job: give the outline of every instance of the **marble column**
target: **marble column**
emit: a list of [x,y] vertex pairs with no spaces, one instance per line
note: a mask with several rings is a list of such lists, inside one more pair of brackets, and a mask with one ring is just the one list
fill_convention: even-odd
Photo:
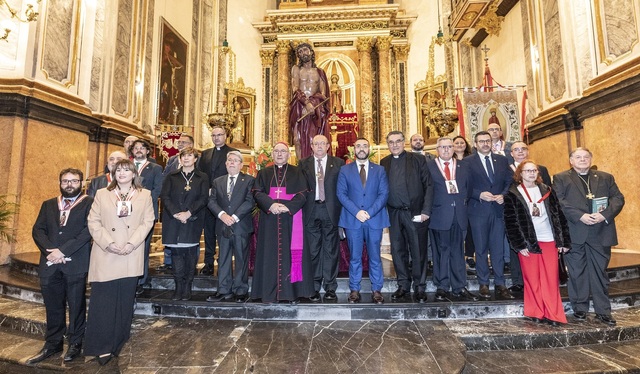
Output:
[[262,143],[272,143],[275,136],[274,131],[275,130],[273,118],[274,118],[273,103],[274,98],[272,86],[273,80],[272,76],[274,59],[275,55],[275,50],[261,50],[260,54],[262,65],[262,69],[263,105],[262,112],[263,110],[263,119],[264,119],[260,138]]
[[379,85],[380,93],[379,97],[380,103],[380,131],[380,142],[385,138],[388,133],[394,129],[392,118],[392,100],[391,83],[390,60],[390,52],[392,36],[382,36],[377,38],[376,44],[379,58]]
[[358,135],[365,137],[373,144],[373,116],[372,93],[372,77],[371,54],[373,39],[370,37],[358,37],[356,45],[357,47],[359,58],[360,82],[360,109],[358,118],[360,130]]
[[278,40],[276,43],[276,47],[278,55],[277,61],[279,74],[277,79],[278,93],[276,101],[276,122],[277,124],[274,133],[275,137],[274,142],[281,141],[289,141],[289,128],[288,119],[290,95],[291,95],[289,87],[290,81],[289,55],[291,48],[289,40]]
[[396,63],[396,83],[396,92],[394,106],[394,113],[396,113],[394,120],[396,124],[395,129],[402,131],[408,139],[411,130],[408,119],[409,117],[409,104],[411,101],[408,92],[407,61],[410,45],[406,44],[404,45],[394,45],[393,47]]

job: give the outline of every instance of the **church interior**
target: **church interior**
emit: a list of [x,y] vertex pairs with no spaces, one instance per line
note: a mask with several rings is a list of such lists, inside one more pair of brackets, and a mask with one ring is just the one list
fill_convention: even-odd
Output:
[[[635,144],[640,132],[631,122],[640,111],[640,0],[57,0],[0,0],[0,127],[7,138],[0,148],[0,341],[11,349],[0,350],[0,371],[25,372],[24,359],[40,345],[44,331],[44,309],[37,282],[37,252],[31,232],[42,201],[59,194],[58,173],[69,166],[82,170],[87,181],[102,174],[110,152],[121,150],[125,138],[132,134],[153,144],[153,156],[162,166],[177,150],[175,143],[182,132],[193,136],[197,150],[212,148],[211,126],[220,125],[228,129],[228,142],[244,156],[245,171],[255,171],[266,164],[264,156],[277,141],[291,144],[293,164],[298,158],[289,120],[292,67],[297,63],[296,46],[306,42],[314,48],[315,64],[327,74],[330,93],[331,152],[338,157],[350,158],[349,148],[359,136],[370,140],[374,163],[389,153],[385,138],[390,131],[401,130],[407,140],[413,134],[423,134],[426,150],[435,154],[436,139],[461,135],[472,145],[474,135],[492,123],[501,124],[506,141],[524,141],[532,157],[553,175],[569,169],[569,153],[578,146],[592,150],[594,167],[613,174],[627,204],[616,219],[618,239],[609,268],[610,296],[619,325],[608,330],[592,320],[556,328],[537,326],[522,320],[522,301],[437,304],[333,305],[211,306],[202,300],[171,303],[165,294],[171,287],[171,277],[154,275],[153,288],[138,300],[132,338],[112,369],[127,372],[242,372],[315,373],[344,372],[393,373],[634,372],[640,368],[640,252],[639,197],[631,192],[640,182],[640,172],[617,169],[626,151],[618,147],[623,143]],[[41,369],[95,372],[98,366],[50,362]],[[203,295],[216,286],[210,278],[195,280]],[[385,272],[385,293],[395,288],[390,270]],[[470,288],[479,286],[470,278]]]

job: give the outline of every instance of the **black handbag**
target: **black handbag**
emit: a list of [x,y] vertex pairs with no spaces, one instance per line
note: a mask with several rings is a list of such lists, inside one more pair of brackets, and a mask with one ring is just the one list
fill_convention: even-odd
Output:
[[564,252],[560,251],[559,252],[558,256],[559,276],[559,282],[562,286],[563,285],[567,282],[569,277],[566,265],[564,256]]

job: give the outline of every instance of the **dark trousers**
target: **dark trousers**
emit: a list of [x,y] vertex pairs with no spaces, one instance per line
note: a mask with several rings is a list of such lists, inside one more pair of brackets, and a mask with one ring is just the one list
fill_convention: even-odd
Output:
[[[69,344],[82,344],[85,330],[86,312],[86,279],[87,273],[73,274],[66,274],[57,269],[51,276],[40,278],[41,290],[46,309],[46,322],[45,347],[50,349],[55,348],[62,344],[66,332]],[[66,321],[66,307],[67,303],[69,308],[69,325],[67,329]]]
[[199,255],[199,245],[191,247],[169,247],[172,255],[174,279],[176,284],[176,289],[191,289],[196,269],[196,267]]
[[[424,260],[425,266],[430,258],[433,259],[432,238],[429,228],[429,220],[422,222],[414,222],[414,226],[416,227],[416,231],[418,235],[418,244],[421,251],[425,254]],[[426,277],[426,271],[425,274]]]
[[592,296],[595,313],[608,315],[612,312],[608,293],[609,279],[606,272],[611,256],[611,247],[596,244],[599,240],[593,230],[588,235],[586,243],[579,244],[572,244],[570,251],[565,254],[565,258],[568,270],[569,276],[567,287],[570,301],[574,312],[588,312],[589,308],[589,295]]
[[[414,287],[418,291],[424,291],[426,284],[426,267],[424,266],[426,262],[426,248],[420,248],[416,227],[412,219],[412,215],[409,210],[405,210],[390,208],[388,210],[391,225],[389,229],[390,237],[392,259],[397,277],[398,286],[406,290],[411,290],[412,282]],[[409,265],[409,257],[412,261],[411,268]]]
[[319,204],[315,203],[311,213],[305,226],[305,239],[310,251],[311,258],[314,275],[314,288],[318,293],[321,289],[324,282],[324,291],[336,291],[337,287],[338,266],[339,258],[339,244],[338,227],[333,224],[329,215],[326,204]]
[[89,309],[85,339],[84,352],[85,356],[96,356],[111,353],[118,357],[122,348],[129,338],[134,310],[135,292],[138,277],[129,277],[103,282],[92,282]]
[[144,248],[144,264],[143,275],[139,278],[138,279],[138,285],[144,285],[147,281],[148,277],[149,261],[150,251],[150,247],[152,239],[154,229],[152,228],[145,239]]
[[464,249],[465,247],[465,257],[474,257],[475,253],[475,247],[472,236],[471,229],[466,230],[465,244]]
[[494,284],[505,286],[504,271],[504,238],[505,232],[503,218],[492,214],[488,216],[474,216],[470,217],[470,224],[474,241],[476,254],[476,268],[478,280],[480,285],[489,285],[489,276],[490,274],[488,256],[491,255],[491,263],[494,274]]
[[451,227],[449,230],[432,230],[434,254],[433,255],[433,280],[437,288],[448,292],[450,287],[454,293],[459,293],[466,285],[466,270],[464,257],[463,240],[467,231],[461,229],[455,218]]
[[204,264],[213,267],[214,263],[214,259],[216,251],[216,225],[217,217],[213,215],[209,209],[205,209],[206,213],[205,215],[204,234],[205,247],[204,260]]
[[[226,238],[222,235],[218,236],[219,253],[218,260],[218,293],[225,294],[233,293],[237,295],[244,295],[248,294],[248,264],[249,256],[248,249],[249,233],[234,233],[230,238]],[[232,260],[232,256],[235,260],[235,267]]]
[[524,286],[523,275],[521,265],[518,253],[510,249],[509,248],[510,256],[510,266],[512,285],[519,285]]

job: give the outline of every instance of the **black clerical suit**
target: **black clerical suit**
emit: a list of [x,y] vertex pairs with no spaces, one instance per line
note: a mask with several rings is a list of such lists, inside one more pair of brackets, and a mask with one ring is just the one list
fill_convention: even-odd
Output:
[[[305,231],[305,245],[309,247],[314,271],[314,290],[319,293],[324,280],[324,291],[337,291],[338,266],[340,253],[339,246],[338,224],[342,206],[337,197],[336,190],[337,181],[340,169],[345,164],[344,160],[326,154],[326,164],[323,168],[324,177],[322,181],[318,179],[318,159],[313,155],[300,161],[300,167],[305,173],[310,190],[307,200],[303,208]],[[319,182],[324,185],[324,201],[319,198],[318,191]]]
[[[201,171],[208,175],[210,185],[213,186],[213,181],[219,177],[227,174],[225,162],[228,152],[237,150],[230,147],[225,144],[219,148],[213,147],[203,151],[196,166]],[[204,265],[213,271],[216,243],[216,223],[217,219],[208,208],[205,214],[204,238],[205,244]]]
[[[88,196],[73,205],[66,216],[66,224],[61,227],[60,208],[58,198],[53,198],[43,202],[39,213],[32,230],[32,235],[35,243],[41,253],[38,273],[40,278],[41,289],[46,309],[47,324],[45,338],[45,349],[54,349],[61,346],[66,332],[70,345],[81,345],[84,337],[86,314],[86,279],[89,266],[89,261],[91,246],[91,237],[87,225],[87,218],[94,198]],[[58,248],[66,257],[72,260],[64,263],[48,266],[46,257],[51,253],[46,250]],[[69,325],[66,329],[65,307],[67,303],[69,308]]]
[[[416,223],[411,219],[422,214],[429,215],[433,197],[433,188],[431,176],[427,169],[425,156],[404,151],[398,156],[389,155],[381,160],[380,165],[384,167],[389,180],[389,195],[387,203],[391,225],[389,229],[393,262],[397,277],[398,287],[410,292],[412,283],[416,292],[425,291],[426,283],[426,247],[420,247]],[[412,262],[411,269],[409,265],[410,257]]]

